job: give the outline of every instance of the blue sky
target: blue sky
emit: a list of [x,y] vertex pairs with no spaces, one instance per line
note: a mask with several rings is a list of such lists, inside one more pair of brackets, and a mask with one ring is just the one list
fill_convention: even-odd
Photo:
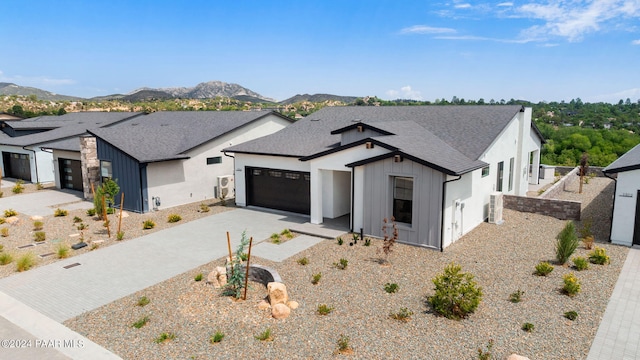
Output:
[[268,97],[283,100],[299,93],[326,93],[355,96],[374,95],[384,99],[407,98],[425,100],[460,98],[469,99],[523,99],[535,102],[580,99],[586,102],[616,102],[620,99],[640,100],[640,0],[418,1],[281,0],[241,1],[126,1],[122,0],[100,1],[4,1],[0,1],[0,25],[0,81],[36,87],[62,94],[87,97],[130,92],[141,87],[194,86],[201,82],[216,80],[239,84]]

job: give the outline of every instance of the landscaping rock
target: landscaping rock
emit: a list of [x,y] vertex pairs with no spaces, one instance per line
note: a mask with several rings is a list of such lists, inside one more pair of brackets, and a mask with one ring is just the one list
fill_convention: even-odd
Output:
[[226,269],[225,267],[217,266],[207,277],[207,284],[211,284],[216,288],[221,288],[221,287],[226,285],[227,283]]
[[[127,212],[123,211],[122,212],[121,217],[124,218],[130,217],[129,216],[129,214]],[[120,216],[119,212],[115,215],[119,217]]]
[[33,221],[43,221],[43,216],[34,215],[29,218]]
[[261,300],[258,304],[258,309],[261,310],[265,310],[271,307],[269,303],[265,300]]
[[268,295],[269,297],[269,302],[273,308],[276,304],[286,304],[288,300],[288,296],[286,287],[284,284],[276,282],[272,282],[267,284]]
[[5,222],[10,225],[16,225],[20,223],[20,218],[16,216],[12,216],[5,219]]
[[282,319],[287,318],[290,314],[291,310],[289,307],[282,303],[278,303],[272,307],[272,317],[276,319]]
[[526,357],[519,355],[515,354],[511,354],[507,359],[508,360],[531,360],[527,357]]
[[293,310],[297,309],[299,307],[299,303],[295,301],[289,301],[287,304],[288,307]]

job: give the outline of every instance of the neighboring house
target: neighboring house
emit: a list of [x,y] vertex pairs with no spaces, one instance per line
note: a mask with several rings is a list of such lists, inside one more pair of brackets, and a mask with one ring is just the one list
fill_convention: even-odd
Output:
[[10,120],[22,120],[23,118],[23,117],[16,115],[3,112],[0,112],[0,121]]
[[349,216],[351,230],[382,238],[383,219],[396,218],[400,242],[439,249],[444,248],[488,218],[490,194],[496,191],[525,196],[529,183],[537,184],[542,135],[531,122],[531,109],[518,106],[421,106],[351,107],[326,107],[274,134],[224,149],[235,156],[236,205],[255,206],[308,214],[312,223],[323,223],[324,219]]
[[114,178],[125,196],[124,208],[130,211],[145,212],[161,207],[170,207],[193,202],[218,198],[223,194],[228,198],[233,197],[232,193],[225,192],[233,189],[233,159],[220,152],[223,148],[274,133],[286,127],[293,120],[272,111],[185,111],[179,112],[157,112],[113,127],[90,130],[90,134],[96,137],[97,155],[100,162],[100,176]]
[[[0,120],[0,140],[1,164],[3,176],[19,179],[34,183],[42,183],[55,182],[58,188],[69,188],[82,191],[82,181],[81,167],[79,161],[79,142],[78,137],[88,129],[109,126],[141,114],[128,112],[83,112],[81,113],[71,113],[60,116],[44,116],[16,121]],[[51,144],[65,144],[63,153],[55,154],[52,150]]]
[[640,245],[640,146],[639,144],[602,170],[607,177],[617,174],[614,198],[613,211],[613,215],[611,227],[610,241],[615,244],[625,245],[629,246],[636,245]]

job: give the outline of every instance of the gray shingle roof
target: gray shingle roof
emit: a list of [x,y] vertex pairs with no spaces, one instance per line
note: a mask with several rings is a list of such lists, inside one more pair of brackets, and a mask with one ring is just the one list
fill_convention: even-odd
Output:
[[396,135],[375,137],[375,139],[397,148],[401,151],[455,173],[465,172],[481,167],[484,163],[478,160],[519,111],[523,110],[521,105],[511,106],[408,106],[386,107],[326,107],[274,134],[228,148],[229,152],[264,154],[305,158],[340,147],[340,134],[331,135],[331,131],[343,128],[359,121]]
[[[112,125],[119,122],[143,114],[139,112],[80,112],[76,113],[70,113],[60,116],[45,116],[12,122],[8,125],[15,129],[52,129],[47,131],[16,137],[0,137],[0,144],[6,145],[23,146],[30,146],[53,142],[78,136],[85,133],[88,129],[92,129]],[[78,141],[78,151],[79,149],[79,140],[75,139]]]
[[109,143],[127,154],[142,163],[188,158],[184,153],[196,147],[227,133],[270,114],[281,115],[270,111],[194,111],[190,112],[180,111],[157,112],[111,127],[92,130],[91,133]]
[[616,173],[639,169],[640,169],[640,144],[633,148],[609,165],[603,169],[603,172],[608,173]]

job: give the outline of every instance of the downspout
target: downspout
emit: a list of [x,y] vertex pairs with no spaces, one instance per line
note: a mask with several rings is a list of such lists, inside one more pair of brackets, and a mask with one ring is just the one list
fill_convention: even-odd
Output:
[[612,229],[613,221],[613,215],[615,207],[616,198],[617,184],[617,178],[612,177],[608,175],[609,174],[603,172],[604,176],[613,180],[614,181],[614,185],[613,202],[611,212],[611,220],[609,228],[609,231],[608,242],[611,242]]
[[446,188],[446,184],[450,182],[457,181],[461,179],[462,175],[458,175],[458,178],[453,179],[444,181],[442,185],[442,201],[441,222],[441,232],[440,247],[440,251],[443,252],[444,250],[443,244],[444,232],[444,226],[445,210]]
[[355,194],[354,196],[355,190],[355,177],[354,179],[355,174],[354,171],[355,167],[352,167],[351,170],[351,203],[350,224],[350,232],[354,231],[353,221],[354,205]]
[[39,181],[38,166],[37,162],[37,158],[35,150],[30,149],[26,149],[26,145],[21,148],[26,151],[30,151],[33,152],[34,158],[35,169],[36,177],[36,183],[40,182]]

